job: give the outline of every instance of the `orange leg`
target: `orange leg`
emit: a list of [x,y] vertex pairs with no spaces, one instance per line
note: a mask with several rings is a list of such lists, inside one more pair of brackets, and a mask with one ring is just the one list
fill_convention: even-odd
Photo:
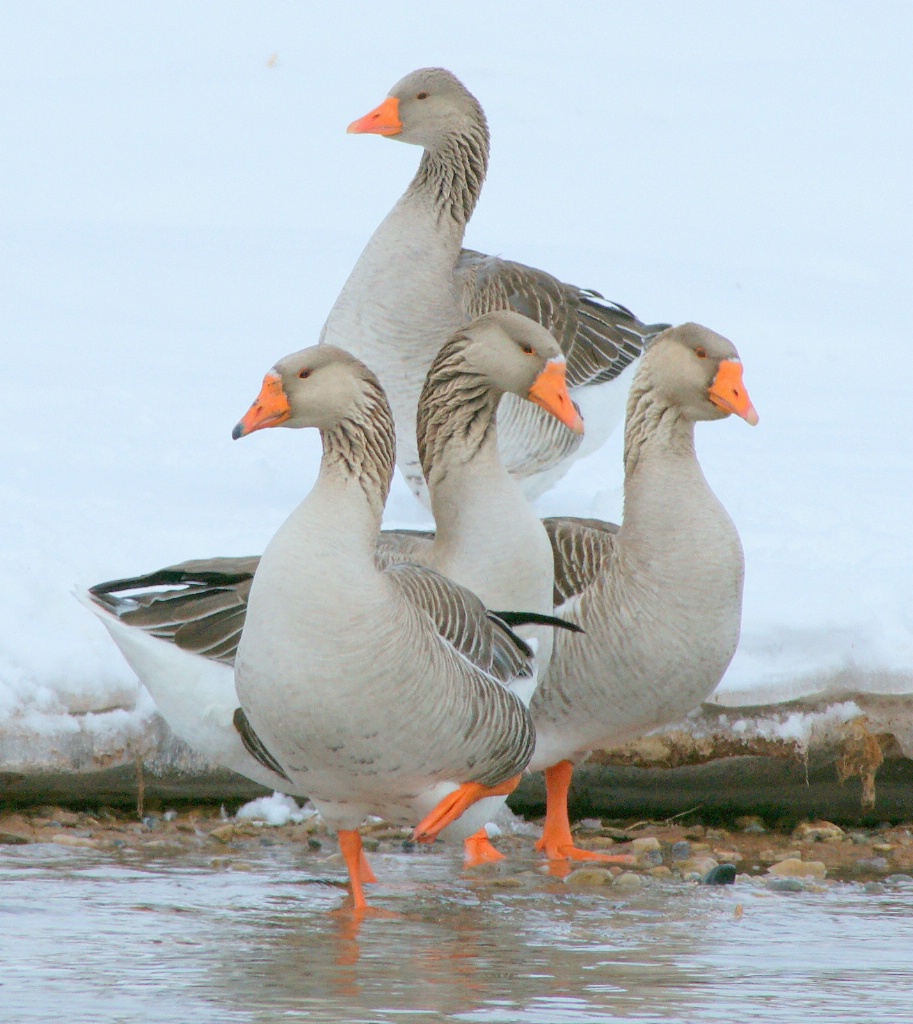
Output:
[[431,843],[444,828],[455,821],[471,806],[480,800],[491,796],[506,795],[512,792],[519,783],[521,776],[517,775],[493,787],[484,786],[478,783],[464,783],[456,790],[444,798],[416,827],[413,833],[414,841]]
[[504,854],[500,853],[491,843],[485,828],[483,827],[464,841],[464,867],[474,867],[485,863],[496,862],[504,859]]
[[363,910],[367,908],[367,903],[364,896],[362,885],[375,882],[376,879],[364,853],[360,833],[356,830],[338,830],[338,839],[340,848],[346,863],[349,875],[354,906],[356,910]]
[[583,860],[627,864],[636,864],[636,858],[630,855],[609,855],[583,850],[574,846],[570,828],[567,806],[567,802],[573,767],[570,761],[564,760],[545,770],[547,800],[545,825],[543,834],[535,848],[540,851],[544,851],[550,860]]

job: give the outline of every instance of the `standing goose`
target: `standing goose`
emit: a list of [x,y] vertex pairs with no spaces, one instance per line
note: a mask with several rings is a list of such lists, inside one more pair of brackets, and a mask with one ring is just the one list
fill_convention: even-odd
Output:
[[[379,565],[408,560],[433,568],[477,593],[486,605],[503,611],[552,612],[553,571],[551,548],[545,530],[498,456],[495,414],[500,397],[506,393],[537,403],[577,432],[582,425],[564,384],[565,360],[557,343],[543,327],[514,312],[492,313],[460,329],[442,350],[431,367],[418,408],[418,439],[438,527],[437,534],[383,533],[376,553]],[[99,615],[177,734],[211,759],[268,786],[305,796],[276,763],[248,752],[232,720],[237,704],[232,669],[257,558],[195,560],[144,576],[93,586],[89,606]],[[540,678],[550,655],[553,629],[533,626]],[[496,855],[481,833],[466,843],[469,864]]]
[[323,455],[316,485],[270,541],[254,576],[235,666],[235,680],[249,739],[267,751],[299,789],[306,791],[328,824],[339,833],[356,907],[365,906],[361,882],[372,879],[364,861],[358,827],[370,812],[408,822],[426,816],[417,831],[432,836],[482,796],[510,793],[531,755],[535,736],[525,706],[536,684],[532,650],[487,612],[476,595],[430,570],[407,563],[378,569],[374,556],[395,460],[394,420],[378,380],[360,361],[334,346],[324,344],[284,358],[265,376],[260,395],[233,431],[236,438],[270,426],[315,427],[321,431]]
[[733,412],[754,426],[759,419],[744,386],[738,353],[730,341],[694,323],[665,331],[652,343],[636,373],[628,400],[624,448],[624,513],[621,527],[595,520],[560,518],[545,520],[555,555],[555,613],[583,627],[583,634],[558,633],[549,669],[530,706],[538,736],[531,768],[546,769],[547,820],[539,847],[552,859],[577,858],[568,823],[567,798],[574,758],[594,748],[618,743],[678,720],[713,692],[734,654],[740,633],[744,562],[740,538],[731,519],[706,482],[695,454],[694,427],[697,421],[723,419]]
[[587,441],[530,406],[505,395],[499,416],[501,450],[506,465],[522,482],[529,497],[541,493],[568,469],[572,458],[598,447],[621,417],[625,389],[615,378],[640,355],[646,342],[665,325],[647,327],[623,307],[607,302],[599,294],[562,283],[543,271],[461,248],[465,229],[481,192],[489,158],[489,133],[482,106],[452,73],[439,67],[413,71],[395,85],[381,105],[349,126],[349,132],[378,134],[420,146],[425,150],[411,184],[370,238],[324,324],[321,341],[343,346],[376,370],[389,399],[397,427],[398,463],[414,493],[429,503],[414,431],[416,409],[425,375],[440,346],[462,324],[489,311],[511,308],[540,322],[556,336],[568,360],[567,381],[588,422]]

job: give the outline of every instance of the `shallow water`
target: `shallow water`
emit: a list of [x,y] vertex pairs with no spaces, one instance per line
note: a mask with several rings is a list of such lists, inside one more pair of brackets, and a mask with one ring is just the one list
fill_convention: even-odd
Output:
[[264,846],[240,860],[182,853],[152,859],[125,851],[117,857],[45,844],[0,849],[0,1021],[21,1024],[65,1020],[67,1024],[188,1020],[196,1023],[277,1021],[390,1022],[456,1021],[495,1024],[746,1021],[892,1024],[913,1019],[913,886],[888,887],[876,894],[858,885],[838,884],[822,892],[773,893],[746,882],[720,888],[649,880],[641,891],[624,896],[611,888],[582,892],[530,871],[512,876],[517,888],[499,888],[496,879],[465,876],[450,852],[373,855],[378,881],[368,896],[380,913],[358,922],[343,908],[342,869],[335,863],[322,864],[286,845]]

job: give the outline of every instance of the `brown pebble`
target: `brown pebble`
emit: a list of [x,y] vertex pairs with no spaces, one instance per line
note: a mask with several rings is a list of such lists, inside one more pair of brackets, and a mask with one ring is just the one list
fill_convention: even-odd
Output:
[[227,824],[216,828],[208,833],[209,836],[226,845],[235,838],[237,829],[231,824]]
[[604,886],[610,884],[613,880],[613,876],[609,868],[585,867],[572,871],[564,880],[564,884],[570,888],[590,888],[596,886]]
[[50,837],[50,842],[71,847],[95,849],[99,844],[93,839],[65,834],[56,834]]
[[790,858],[772,865],[768,870],[769,874],[784,877],[805,877],[809,876],[820,879],[826,878],[827,869],[822,861],[804,861],[794,858]]

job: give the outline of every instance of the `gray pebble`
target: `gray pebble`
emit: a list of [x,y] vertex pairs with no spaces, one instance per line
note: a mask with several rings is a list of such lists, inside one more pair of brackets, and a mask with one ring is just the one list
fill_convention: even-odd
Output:
[[766,884],[768,889],[775,892],[800,892],[804,891],[804,885],[799,879],[790,877],[775,877],[769,879]]
[[417,844],[411,840],[407,839],[402,841],[402,848],[404,852],[410,853],[415,851]]
[[862,858],[856,862],[856,869],[861,872],[868,872],[886,874],[890,871],[890,865],[886,858],[879,856],[870,858]]
[[691,854],[691,844],[685,840],[681,840],[672,844],[671,849],[671,856],[673,861],[686,860],[690,858]]
[[158,827],[159,819],[153,816],[147,816],[142,819],[142,823],[146,828],[150,830],[154,830]]
[[885,880],[886,882],[894,885],[903,886],[913,885],[913,876],[903,873],[895,873],[888,876]]
[[312,837],[308,837],[307,844],[310,849],[315,850],[319,850],[323,847],[321,841]]
[[880,894],[885,892],[885,886],[879,882],[868,882],[863,886],[863,891],[868,894]]

